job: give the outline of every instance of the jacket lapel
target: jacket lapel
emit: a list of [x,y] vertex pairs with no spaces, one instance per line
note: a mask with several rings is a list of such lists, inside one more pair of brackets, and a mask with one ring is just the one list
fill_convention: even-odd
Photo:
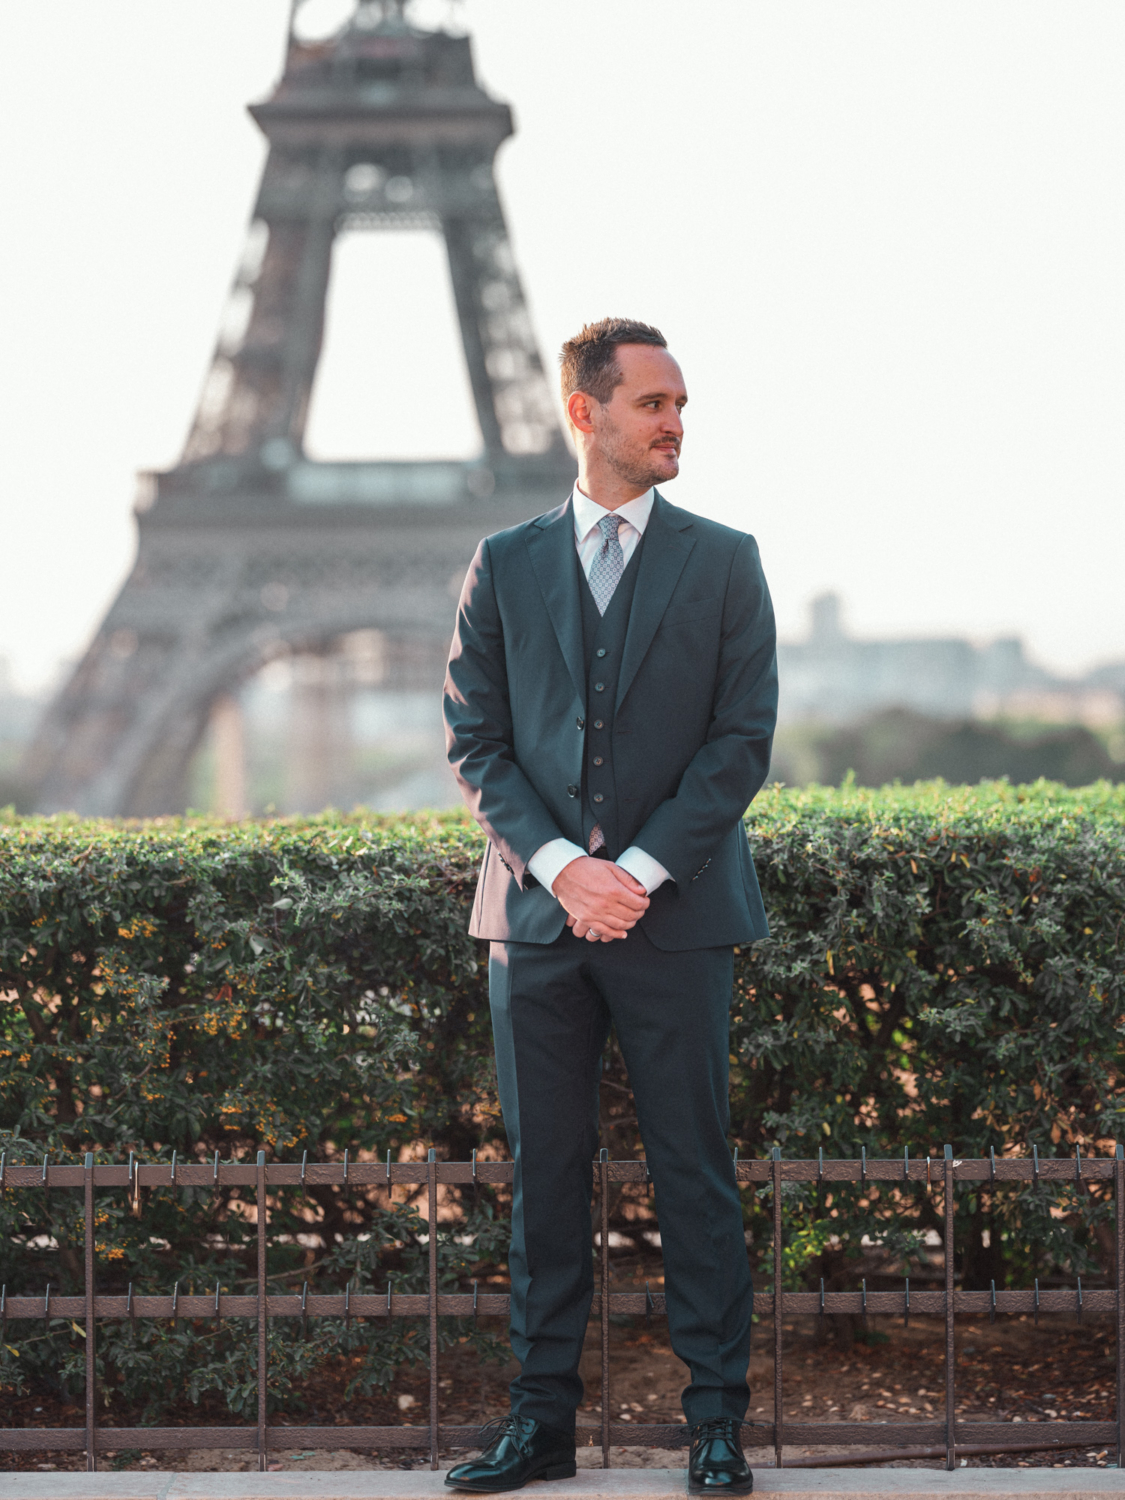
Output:
[[667,503],[657,492],[644,539],[619,678],[615,708],[619,708],[650,646],[695,542],[691,534],[692,516]]
[[569,499],[562,507],[539,518],[525,534],[526,545],[548,614],[569,672],[580,700],[585,703],[586,690],[580,602],[577,595],[577,575],[572,507]]

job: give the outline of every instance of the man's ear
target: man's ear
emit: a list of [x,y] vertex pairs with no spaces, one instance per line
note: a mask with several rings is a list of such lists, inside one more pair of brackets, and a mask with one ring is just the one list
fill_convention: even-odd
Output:
[[589,434],[593,432],[592,413],[593,400],[587,393],[580,391],[574,391],[567,400],[566,410],[568,418],[573,427],[579,431]]

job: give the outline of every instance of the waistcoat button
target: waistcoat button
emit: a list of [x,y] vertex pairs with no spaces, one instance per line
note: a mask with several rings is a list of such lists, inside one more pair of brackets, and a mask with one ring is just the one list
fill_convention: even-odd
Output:
[[603,763],[603,757],[599,756],[596,756],[593,761],[594,766],[601,766]]
[[601,730],[604,726],[603,721],[599,719],[594,721],[593,727],[598,730]]
[[603,692],[605,687],[604,683],[599,682],[594,685],[596,692]]
[[603,659],[606,655],[606,648],[598,648],[596,652],[596,656]]
[[593,799],[594,802],[599,804],[605,800],[603,794],[597,793],[599,794],[594,794]]

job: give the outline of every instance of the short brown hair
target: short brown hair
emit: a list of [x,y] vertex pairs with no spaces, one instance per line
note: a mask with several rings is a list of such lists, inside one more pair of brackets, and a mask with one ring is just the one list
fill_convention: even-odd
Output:
[[611,399],[614,389],[621,383],[623,376],[617,356],[618,345],[638,344],[667,348],[667,341],[659,330],[648,324],[628,319],[608,317],[592,324],[585,325],[577,335],[564,343],[560,354],[562,398],[565,404],[574,391],[583,391],[605,406]]

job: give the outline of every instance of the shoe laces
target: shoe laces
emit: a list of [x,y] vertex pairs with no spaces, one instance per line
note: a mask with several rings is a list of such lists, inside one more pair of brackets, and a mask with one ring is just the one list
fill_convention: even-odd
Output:
[[511,1438],[522,1453],[524,1446],[524,1436],[521,1430],[521,1424],[524,1419],[514,1413],[509,1412],[503,1416],[489,1421],[479,1429],[479,1441],[483,1453],[506,1436]]
[[703,1420],[694,1427],[692,1435],[693,1447],[717,1437],[726,1437],[733,1442],[736,1438],[739,1424],[734,1418],[723,1416]]

